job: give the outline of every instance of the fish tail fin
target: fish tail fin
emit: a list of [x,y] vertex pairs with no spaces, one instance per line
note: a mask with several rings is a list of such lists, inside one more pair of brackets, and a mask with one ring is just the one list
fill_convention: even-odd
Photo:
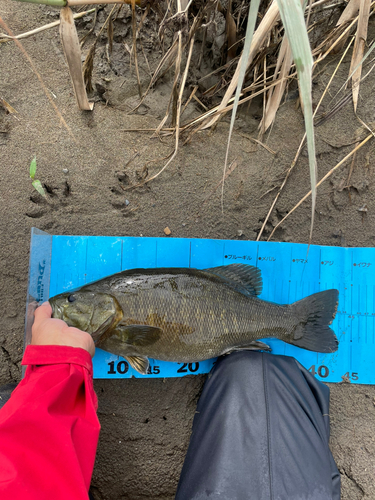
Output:
[[335,352],[338,348],[338,341],[336,336],[330,326],[336,314],[338,303],[338,290],[331,289],[325,291],[319,292],[309,296],[292,304],[293,314],[297,319],[297,323],[292,333],[289,343],[308,350],[319,352]]

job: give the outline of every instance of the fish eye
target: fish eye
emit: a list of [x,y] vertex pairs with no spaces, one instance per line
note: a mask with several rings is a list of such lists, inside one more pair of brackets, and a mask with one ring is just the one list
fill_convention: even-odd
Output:
[[67,300],[69,300],[67,301],[71,303],[73,302],[77,299],[76,298],[75,296],[71,294],[72,295],[69,295]]

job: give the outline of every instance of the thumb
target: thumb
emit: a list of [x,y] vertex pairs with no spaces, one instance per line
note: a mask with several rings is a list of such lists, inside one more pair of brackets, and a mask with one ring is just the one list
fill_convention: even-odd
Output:
[[37,308],[35,312],[35,321],[39,322],[44,320],[47,319],[51,318],[52,314],[52,308],[49,302],[47,301]]

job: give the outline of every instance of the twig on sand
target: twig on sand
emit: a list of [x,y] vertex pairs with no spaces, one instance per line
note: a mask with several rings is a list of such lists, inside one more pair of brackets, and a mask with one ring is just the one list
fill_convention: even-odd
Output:
[[[12,40],[17,39],[17,40],[29,37],[36,34],[46,30],[60,25],[60,20],[53,22],[27,32],[17,35],[13,37],[2,33],[0,33],[0,43],[3,42]],[[79,19],[91,13],[95,12],[96,8],[74,14],[73,17],[75,19]],[[2,38],[5,39],[7,40],[2,40]]]
[[[203,201],[202,206],[206,204],[206,203],[215,193],[222,183],[223,183],[223,178],[220,179],[220,180],[213,189],[210,193]],[[238,164],[237,163],[236,159],[234,160],[233,160],[227,169],[225,173],[225,178],[224,180],[226,180],[230,174],[234,171]]]
[[[345,163],[351,156],[355,155],[357,151],[365,145],[370,139],[374,137],[373,131],[358,145],[347,155],[320,180],[316,185],[318,188],[326,179],[330,177],[332,173]],[[270,235],[267,240],[268,241],[271,239],[274,233],[279,226],[311,195],[311,189],[288,213],[273,229]]]
[[[299,147],[295,156],[282,184],[281,185],[277,194],[269,210],[258,235],[256,241],[259,241],[263,233],[265,227],[273,210],[280,195],[290,175],[296,164],[303,147],[305,143],[306,133],[305,133],[300,143]],[[318,110],[336,74],[341,64],[351,45],[353,40],[352,39],[349,43],[333,73],[319,101],[313,115],[315,117]]]
[[[183,93],[185,86],[192,53],[194,42],[194,35],[190,42],[190,46],[185,70],[182,79],[178,95],[177,108],[176,118],[175,135],[175,148],[169,159],[160,171],[148,179],[145,180],[141,183],[132,187],[139,187],[153,180],[159,176],[168,166],[173,160],[177,154],[179,145],[180,127],[180,122],[182,99]],[[182,40],[181,42],[182,35],[179,31],[179,39],[178,43],[179,49],[179,55],[176,61],[176,72],[174,86],[178,87],[177,86],[179,76],[181,60],[182,46]]]
[[66,122],[58,108],[54,102],[41,76],[37,70],[32,60],[24,48],[22,44],[19,40],[15,39],[14,35],[12,32],[0,16],[0,24],[8,33],[14,40],[16,44],[19,48],[25,57],[28,61],[33,71],[36,75],[40,83],[47,98],[54,109],[60,121],[64,126],[75,143],[78,143],[72,131]]

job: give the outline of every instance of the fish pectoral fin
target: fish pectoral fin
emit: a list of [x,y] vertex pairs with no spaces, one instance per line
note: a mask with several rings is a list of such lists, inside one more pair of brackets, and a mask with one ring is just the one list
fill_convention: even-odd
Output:
[[124,325],[118,324],[116,328],[124,339],[126,343],[130,345],[135,346],[143,347],[151,345],[158,341],[160,337],[163,330],[157,327],[146,325]]
[[221,277],[228,281],[230,286],[237,291],[248,296],[256,296],[261,294],[263,285],[261,273],[260,269],[254,266],[243,264],[228,264],[230,265],[220,266],[212,268],[204,269],[204,271]]
[[144,375],[146,375],[149,367],[149,362],[147,357],[137,356],[126,356],[125,358],[131,366],[134,369],[140,373]]
[[229,353],[245,350],[260,350],[268,352],[272,351],[271,347],[267,344],[263,342],[259,341],[254,341],[246,345],[232,347],[224,354],[231,354]]

